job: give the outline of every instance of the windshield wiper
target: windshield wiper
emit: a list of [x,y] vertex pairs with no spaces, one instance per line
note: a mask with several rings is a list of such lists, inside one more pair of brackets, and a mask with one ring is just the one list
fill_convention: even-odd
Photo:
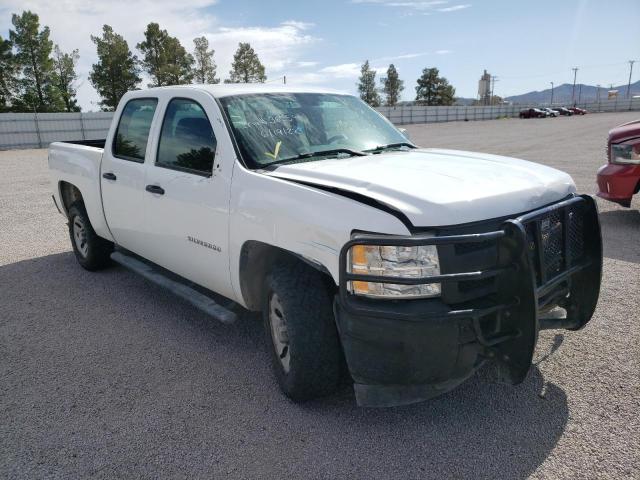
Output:
[[403,147],[407,147],[412,149],[416,148],[413,144],[406,142],[398,142],[400,143],[395,143],[384,145],[378,146],[372,149],[368,149],[363,151],[366,152],[370,152],[375,153],[380,152],[384,150],[395,148]]
[[302,153],[296,156],[283,159],[272,162],[267,165],[271,166],[280,164],[293,163],[297,161],[314,158],[315,157],[323,156],[334,155],[342,153],[347,154],[351,156],[365,156],[368,154],[361,151],[354,150],[347,148],[335,148],[337,149],[318,150],[320,151],[308,152]]

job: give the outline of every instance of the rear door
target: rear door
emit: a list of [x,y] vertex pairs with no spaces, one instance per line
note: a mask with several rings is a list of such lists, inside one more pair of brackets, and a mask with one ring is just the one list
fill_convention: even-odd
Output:
[[229,297],[234,297],[230,281],[228,245],[228,215],[231,175],[233,156],[230,142],[218,108],[212,96],[203,91],[192,90],[163,100],[162,109],[154,135],[153,153],[147,164],[144,194],[146,243],[142,255],[154,262],[198,284]]
[[158,98],[134,98],[127,101],[120,111],[117,127],[112,137],[107,139],[101,165],[101,186],[103,207],[108,226],[117,244],[139,254],[143,251],[145,242],[143,227],[144,214],[145,160],[149,153],[149,135],[158,105]]

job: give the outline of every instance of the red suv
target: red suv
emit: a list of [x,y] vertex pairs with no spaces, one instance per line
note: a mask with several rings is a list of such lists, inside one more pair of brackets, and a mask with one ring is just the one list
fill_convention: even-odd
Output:
[[609,131],[607,149],[608,163],[598,170],[597,179],[599,190],[597,195],[607,200],[615,202],[626,207],[630,207],[632,196],[640,191],[640,119],[619,126]]

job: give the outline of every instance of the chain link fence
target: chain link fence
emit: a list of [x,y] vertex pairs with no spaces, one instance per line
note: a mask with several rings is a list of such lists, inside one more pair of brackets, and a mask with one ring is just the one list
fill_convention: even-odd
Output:
[[[108,132],[113,114],[112,112],[88,112],[86,113],[10,113],[0,114],[0,150],[31,148],[46,148],[52,141],[104,139]],[[484,106],[427,106],[405,105],[396,107],[378,107],[377,110],[397,125],[439,122],[489,120],[493,119],[517,117],[522,109],[547,105],[506,105]],[[609,99],[596,102],[581,102],[576,105],[592,113],[624,111],[640,111],[640,97],[630,99]]]

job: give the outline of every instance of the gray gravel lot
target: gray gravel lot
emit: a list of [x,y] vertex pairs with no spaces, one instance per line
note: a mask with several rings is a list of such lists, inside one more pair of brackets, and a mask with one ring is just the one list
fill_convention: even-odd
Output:
[[[420,405],[382,410],[357,408],[348,386],[331,398],[298,406],[281,396],[271,376],[260,322],[250,316],[231,326],[218,323],[118,266],[93,274],[78,267],[70,250],[65,223],[51,202],[45,150],[0,151],[0,478],[86,477],[279,478],[640,478],[640,269],[640,201],[628,210],[599,200],[605,245],[604,282],[599,306],[592,322],[581,332],[541,332],[536,362],[526,382],[516,387],[494,384],[482,372],[453,392]],[[555,119],[505,120],[408,126],[415,141],[421,145],[456,148],[511,155],[547,164],[570,172],[583,192],[594,193],[596,169],[604,162],[604,141],[609,128],[640,115],[619,113]]]

